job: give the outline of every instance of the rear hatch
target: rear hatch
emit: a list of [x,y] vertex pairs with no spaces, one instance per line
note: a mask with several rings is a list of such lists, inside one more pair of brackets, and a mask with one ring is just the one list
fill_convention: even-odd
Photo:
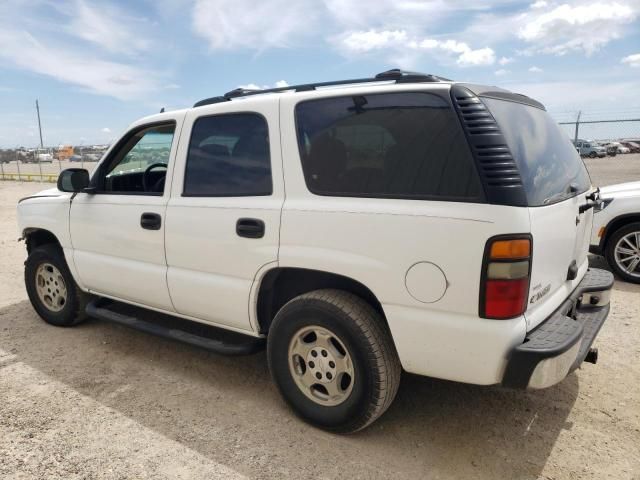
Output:
[[587,197],[591,192],[591,183],[585,166],[570,140],[544,109],[511,101],[494,98],[482,98],[483,102],[489,108],[506,140],[512,155],[517,164],[525,191],[529,211],[533,243],[530,287],[527,308],[525,314],[528,330],[534,328],[556,310],[575,288],[583,277],[588,267],[588,252],[593,216],[593,208],[580,213],[580,207],[588,203]]

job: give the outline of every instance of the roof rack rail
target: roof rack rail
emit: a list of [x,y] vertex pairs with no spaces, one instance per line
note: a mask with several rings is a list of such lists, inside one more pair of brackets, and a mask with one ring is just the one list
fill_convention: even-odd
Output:
[[332,81],[295,85],[259,90],[251,89],[237,88],[226,93],[222,96],[213,97],[201,100],[194,104],[194,107],[224,102],[236,98],[268,93],[278,93],[288,91],[302,92],[314,90],[317,88],[351,84],[370,83],[375,83],[387,81],[395,81],[395,83],[417,83],[447,81],[452,81],[435,75],[406,71],[398,69],[392,69],[387,71],[379,73],[373,77]]

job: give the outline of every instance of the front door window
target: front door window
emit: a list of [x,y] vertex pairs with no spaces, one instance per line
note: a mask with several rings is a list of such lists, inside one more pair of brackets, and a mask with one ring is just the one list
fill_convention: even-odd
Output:
[[161,195],[164,191],[165,181],[172,143],[175,130],[175,124],[171,124],[148,127],[136,130],[126,139],[124,145],[112,154],[107,161],[100,191],[104,193],[116,193]]

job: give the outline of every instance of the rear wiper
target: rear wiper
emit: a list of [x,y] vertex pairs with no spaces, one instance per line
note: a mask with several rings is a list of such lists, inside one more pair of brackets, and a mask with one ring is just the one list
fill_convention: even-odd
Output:
[[571,197],[572,196],[572,192],[560,192],[546,198],[543,202],[546,206],[546,204],[555,203],[566,199]]
[[576,195],[580,187],[575,183],[572,182],[567,188],[566,192],[560,192],[546,198],[543,202],[543,204],[555,203],[566,199]]

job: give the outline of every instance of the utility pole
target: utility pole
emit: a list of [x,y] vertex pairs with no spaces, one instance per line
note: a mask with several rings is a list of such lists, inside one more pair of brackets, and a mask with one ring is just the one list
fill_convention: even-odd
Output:
[[42,135],[41,124],[39,108],[38,100],[36,98],[36,106],[38,122],[39,129],[40,143],[42,149],[43,147],[43,140]]
[[579,124],[581,115],[581,111],[579,111],[577,117],[575,125],[574,145],[577,144],[578,140],[579,128]]

